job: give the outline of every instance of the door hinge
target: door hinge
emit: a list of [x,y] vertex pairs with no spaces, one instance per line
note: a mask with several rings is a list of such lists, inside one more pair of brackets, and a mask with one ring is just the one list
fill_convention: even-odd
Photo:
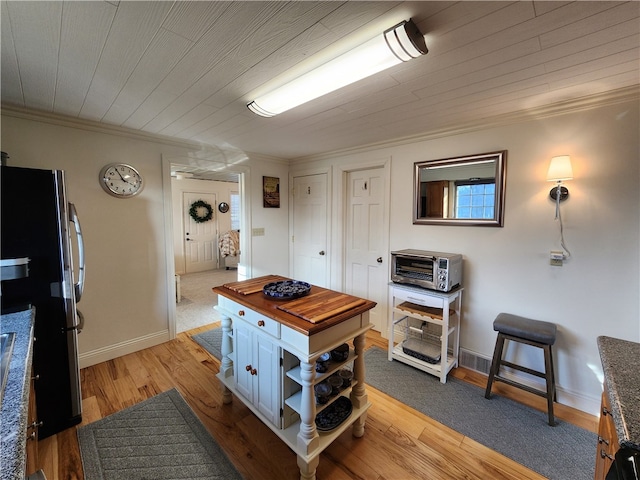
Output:
[[279,363],[280,361],[280,366],[283,366],[284,364],[283,358],[281,357],[280,356]]
[[284,415],[284,413],[283,408],[280,408],[280,417],[283,417]]

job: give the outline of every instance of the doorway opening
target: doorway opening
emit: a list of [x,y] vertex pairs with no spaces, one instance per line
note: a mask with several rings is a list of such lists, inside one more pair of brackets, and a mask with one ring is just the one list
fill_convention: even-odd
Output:
[[[167,253],[169,333],[170,338],[175,338],[177,333],[220,321],[214,307],[217,303],[217,296],[210,290],[214,287],[247,277],[250,273],[250,238],[246,235],[249,216],[249,195],[246,186],[249,181],[249,167],[187,157],[163,158],[165,204]],[[237,231],[238,245],[235,261],[231,268],[220,252],[220,238],[233,228]],[[213,214],[209,220],[198,222],[188,213],[194,203],[201,206],[200,199],[208,210],[210,205]],[[196,268],[186,268],[187,256],[191,262],[195,259]],[[207,218],[209,211],[194,216]]]

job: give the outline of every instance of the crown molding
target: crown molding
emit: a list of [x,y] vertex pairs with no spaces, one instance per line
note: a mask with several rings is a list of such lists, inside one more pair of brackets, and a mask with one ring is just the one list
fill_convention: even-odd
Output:
[[[1,116],[7,116],[72,128],[146,141],[198,151],[206,150],[210,148],[217,150],[221,147],[201,142],[192,141],[145,132],[88,120],[19,107],[14,105],[2,104],[0,110]],[[290,161],[277,157],[271,156],[256,152],[242,152],[250,159],[288,165]]]
[[203,144],[199,142],[190,141],[146,132],[113,125],[46,112],[19,107],[12,105],[2,104],[0,113],[4,116],[8,116],[46,123],[100,133],[113,135],[141,140],[190,149],[201,149]]
[[440,138],[474,132],[502,126],[579,112],[640,99],[640,84],[570,100],[562,101],[551,104],[485,118],[464,124],[458,124],[416,135],[398,138],[392,141],[380,142],[293,159],[291,163],[296,165],[334,158],[340,156],[364,153],[375,150],[406,145]]

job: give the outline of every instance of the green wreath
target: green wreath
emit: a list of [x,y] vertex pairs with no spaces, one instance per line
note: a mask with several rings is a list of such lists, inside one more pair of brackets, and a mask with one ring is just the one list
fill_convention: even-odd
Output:
[[[190,217],[197,223],[203,223],[211,220],[213,216],[213,210],[212,206],[208,203],[202,200],[198,200],[191,204],[189,211]],[[201,216],[200,211],[201,207],[202,208],[206,209],[206,214]]]

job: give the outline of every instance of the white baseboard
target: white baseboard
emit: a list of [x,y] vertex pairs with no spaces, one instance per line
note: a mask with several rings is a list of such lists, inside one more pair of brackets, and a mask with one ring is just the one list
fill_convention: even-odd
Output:
[[163,343],[170,340],[168,329],[162,331],[140,337],[90,351],[79,355],[79,365],[81,369],[131,353]]
[[[585,395],[580,392],[573,391],[556,384],[557,402],[572,407],[584,412],[597,416],[599,415],[600,407],[600,397],[595,398]],[[477,371],[488,376],[492,359],[467,349],[460,348],[459,362],[461,366]],[[513,369],[506,367],[501,367],[501,375],[509,379],[543,391],[547,388],[544,381],[536,379]]]
[[[594,398],[575,391],[570,390],[556,384],[557,402],[595,416],[599,416],[601,398]],[[533,379],[528,376],[507,367],[502,367],[500,374],[504,377],[543,391],[547,388],[544,381],[538,381]]]

